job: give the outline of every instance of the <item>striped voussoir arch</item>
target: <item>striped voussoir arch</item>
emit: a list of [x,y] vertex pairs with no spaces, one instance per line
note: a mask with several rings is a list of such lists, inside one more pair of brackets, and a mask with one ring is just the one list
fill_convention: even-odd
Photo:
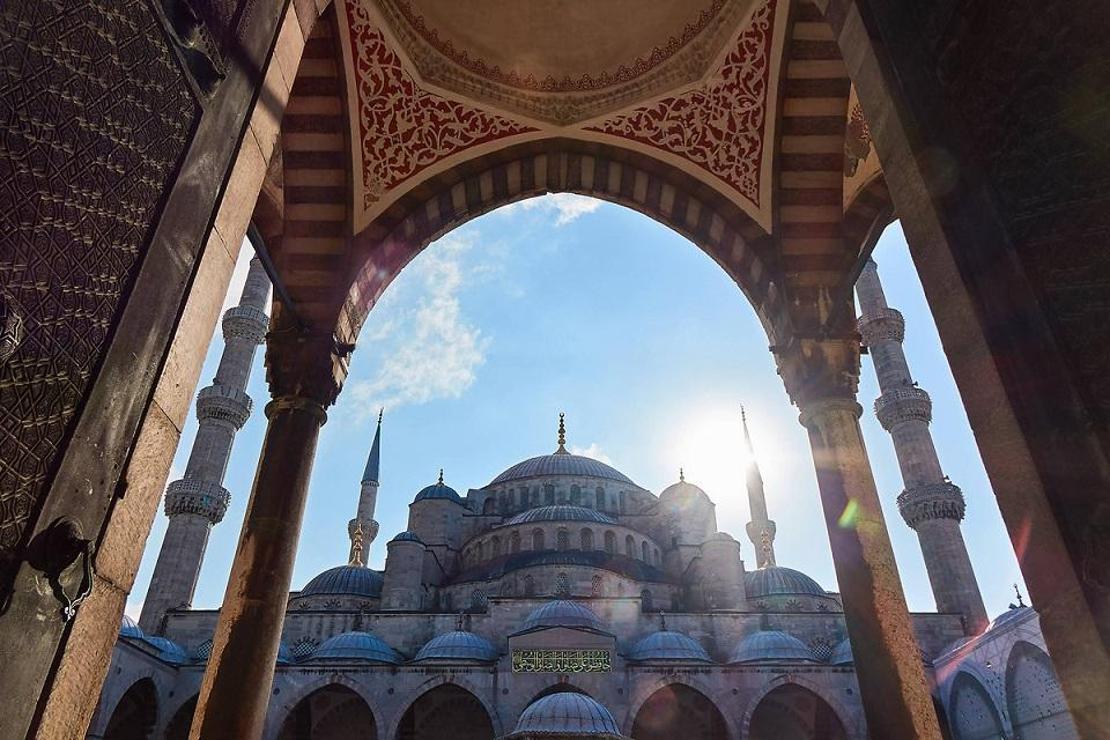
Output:
[[512,147],[450,169],[414,187],[389,210],[356,237],[356,252],[363,263],[348,297],[347,312],[353,326],[358,328],[387,285],[416,254],[438,237],[476,217],[517,200],[547,193],[578,193],[627,206],[663,223],[694,242],[724,269],[748,297],[770,337],[788,336],[788,326],[780,289],[766,259],[770,244],[769,236],[746,213],[727,198],[695,178],[649,156],[610,146],[567,139],[552,139]]

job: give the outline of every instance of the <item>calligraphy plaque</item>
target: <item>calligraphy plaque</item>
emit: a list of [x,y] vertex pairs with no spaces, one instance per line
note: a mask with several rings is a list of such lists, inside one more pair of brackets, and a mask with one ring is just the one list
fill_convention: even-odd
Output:
[[514,673],[587,673],[611,671],[611,651],[604,649],[522,649],[512,651],[512,669]]

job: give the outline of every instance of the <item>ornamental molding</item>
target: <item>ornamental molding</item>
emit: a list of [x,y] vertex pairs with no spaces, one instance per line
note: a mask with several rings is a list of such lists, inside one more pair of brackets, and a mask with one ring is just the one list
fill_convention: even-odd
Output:
[[198,394],[196,407],[198,419],[202,422],[209,421],[223,422],[229,424],[237,431],[244,426],[250,415],[253,404],[252,400],[244,391],[219,384],[213,384],[201,390]]
[[927,424],[931,421],[931,400],[929,396],[924,390],[911,386],[884,391],[876,400],[874,406],[875,413],[882,427],[888,432],[898,425],[910,421],[917,421]]
[[222,328],[225,342],[234,339],[245,339],[257,345],[262,343],[269,325],[269,318],[264,311],[249,305],[239,305],[226,310],[222,320]]
[[897,310],[892,308],[884,308],[865,314],[858,319],[857,325],[864,345],[871,347],[890,342],[903,342],[905,333],[905,323],[903,315]]
[[965,517],[965,501],[960,488],[954,484],[946,481],[941,483],[926,484],[905,490],[898,496],[897,502],[899,510],[907,525],[916,530],[922,522],[939,519],[949,519],[959,522]]
[[166,492],[164,509],[167,516],[173,516],[179,514],[191,514],[200,516],[206,519],[212,524],[218,524],[224,517],[230,502],[230,493],[221,485],[212,481],[193,478],[183,478],[169,484]]

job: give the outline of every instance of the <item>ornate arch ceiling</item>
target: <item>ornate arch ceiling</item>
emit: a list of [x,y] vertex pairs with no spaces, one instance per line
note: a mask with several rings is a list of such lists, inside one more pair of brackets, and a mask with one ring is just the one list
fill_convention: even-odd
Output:
[[359,232],[390,207],[401,193],[430,177],[475,156],[529,140],[562,137],[614,145],[664,160],[730,197],[769,233],[771,224],[771,172],[781,58],[790,0],[609,0],[598,4],[565,0],[473,0],[463,3],[446,0],[341,0],[338,11],[346,75],[354,180],[354,230]]

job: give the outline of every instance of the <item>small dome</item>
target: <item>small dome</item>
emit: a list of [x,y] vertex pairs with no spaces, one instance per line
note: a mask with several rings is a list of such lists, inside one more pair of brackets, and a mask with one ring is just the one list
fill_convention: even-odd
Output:
[[569,692],[560,692],[540,698],[525,709],[509,737],[523,737],[535,735],[586,736],[605,738],[620,738],[620,732],[612,715],[604,706],[584,694]]
[[375,598],[380,597],[384,576],[379,572],[366,567],[351,565],[343,565],[326,570],[315,577],[299,592],[298,597],[322,595],[342,595]]
[[1017,607],[1011,607],[994,619],[989,625],[988,630],[995,630],[1003,627],[1007,625],[1013,624],[1034,613],[1032,608],[1027,606],[1022,605]]
[[589,608],[581,604],[567,600],[554,600],[540,606],[530,613],[526,619],[521,632],[539,628],[560,627],[566,627],[574,629],[589,629],[603,632],[607,632],[606,626],[598,616]]
[[141,639],[144,637],[144,633],[135,621],[125,614],[122,617],[121,625],[119,633],[119,637],[124,638]]
[[461,505],[465,505],[463,500],[455,490],[445,484],[441,481],[424,488],[414,497],[414,502],[426,500],[447,499]]
[[158,651],[158,657],[163,660],[170,663],[179,664],[188,662],[189,658],[186,650],[175,642],[167,638],[159,636],[145,636],[143,640]]
[[694,639],[686,635],[672,631],[659,631],[642,638],[632,649],[626,657],[631,661],[655,661],[660,660],[689,662],[713,662],[706,650]]
[[660,502],[677,497],[678,499],[687,498],[700,497],[708,500],[708,496],[703,489],[686,481],[684,479],[665,488],[659,495]]
[[756,632],[744,638],[734,650],[729,663],[746,663],[772,661],[777,662],[793,662],[798,661],[817,662],[813,652],[798,638],[781,631],[770,630]]
[[353,631],[340,634],[326,640],[311,656],[311,661],[330,660],[354,660],[396,664],[401,662],[401,656],[386,643],[375,635],[365,632]]
[[639,488],[632,480],[609,465],[588,457],[570,454],[564,451],[551,454],[534,457],[516,464],[512,466],[493,479],[487,487],[494,486],[514,481],[538,477],[561,476],[587,477],[608,480]]
[[783,595],[797,595],[828,596],[827,592],[813,579],[800,571],[780,566],[770,566],[745,573],[745,586],[748,599],[754,599],[768,596]]
[[566,521],[587,522],[613,525],[617,524],[616,520],[606,514],[584,507],[572,505],[551,505],[528,510],[518,514],[505,522],[503,526],[507,526],[538,522],[551,522]]
[[416,542],[414,543],[424,544],[421,538],[411,531],[402,531],[392,538],[389,542]]
[[471,632],[458,630],[436,636],[421,648],[414,661],[459,660],[487,662],[497,661],[499,653],[489,641]]
[[830,655],[828,663],[837,666],[854,664],[854,660],[849,639],[845,639],[835,646]]

